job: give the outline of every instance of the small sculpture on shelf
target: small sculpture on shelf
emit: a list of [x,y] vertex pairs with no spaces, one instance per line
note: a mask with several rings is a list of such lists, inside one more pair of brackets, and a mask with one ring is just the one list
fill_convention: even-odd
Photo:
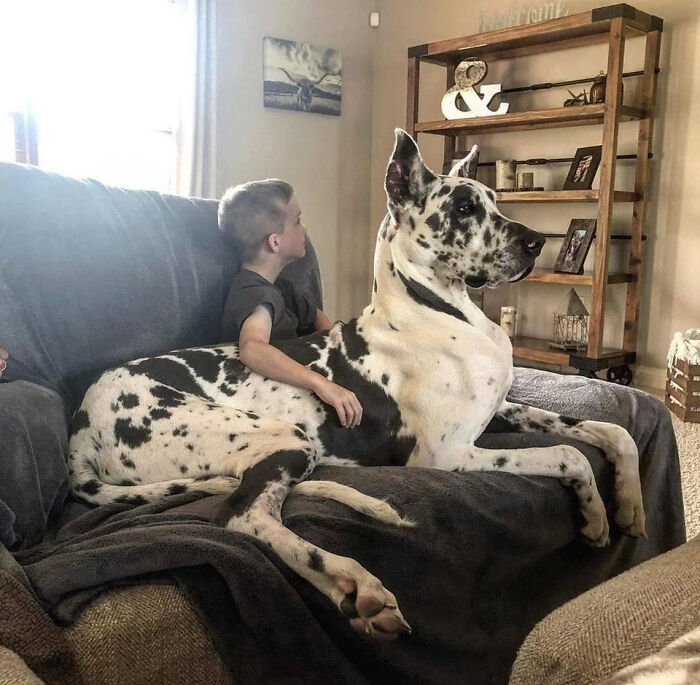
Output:
[[588,98],[585,90],[580,93],[579,95],[575,95],[569,88],[567,90],[571,96],[571,98],[566,99],[563,104],[564,107],[577,106],[581,106],[589,104]]
[[589,313],[573,287],[569,292],[566,313],[554,313],[554,336],[550,346],[566,350],[580,351],[587,349],[588,341]]
[[[509,103],[501,103],[496,111],[492,110],[487,107],[491,101],[501,90],[501,84],[482,85],[478,94],[474,87],[483,81],[489,71],[486,62],[482,60],[466,60],[459,63],[455,71],[455,85],[448,90],[442,98],[441,110],[447,120],[507,114],[509,107]],[[473,70],[471,76],[469,70]]]
[[602,70],[597,77],[596,75],[590,90],[590,103],[594,104],[605,103],[606,81],[606,74]]

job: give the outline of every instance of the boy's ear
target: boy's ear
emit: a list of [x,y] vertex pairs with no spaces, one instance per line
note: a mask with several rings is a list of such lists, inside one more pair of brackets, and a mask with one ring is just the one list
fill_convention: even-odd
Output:
[[268,248],[273,252],[277,252],[279,248],[279,234],[275,233],[270,233],[266,238],[266,243]]

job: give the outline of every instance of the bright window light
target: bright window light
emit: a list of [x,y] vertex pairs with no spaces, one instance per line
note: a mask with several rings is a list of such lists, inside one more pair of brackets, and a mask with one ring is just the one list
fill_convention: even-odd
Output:
[[172,0],[0,0],[0,113],[32,106],[37,120],[39,167],[76,177],[90,176],[108,184],[126,187],[171,191],[174,172],[175,132],[183,75],[188,73],[185,15]]

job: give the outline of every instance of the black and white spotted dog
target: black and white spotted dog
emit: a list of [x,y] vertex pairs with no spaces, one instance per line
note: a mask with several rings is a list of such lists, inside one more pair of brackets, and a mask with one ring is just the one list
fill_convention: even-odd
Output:
[[188,491],[231,493],[216,518],[221,524],[265,541],[291,567],[334,602],[350,618],[354,628],[383,641],[408,628],[394,596],[356,561],[324,551],[293,534],[280,522],[281,507],[289,492],[334,499],[377,519],[398,526],[413,526],[387,503],[337,483],[305,480],[317,464],[421,466],[456,471],[492,471],[556,477],[576,490],[585,522],[582,535],[592,545],[608,544],[608,521],[588,460],[572,446],[488,450],[473,444],[495,415],[517,430],[555,433],[583,440],[600,447],[615,466],[616,522],[629,535],[644,535],[644,519],[636,444],[619,425],[573,419],[505,401],[512,379],[512,349],[508,336],[471,302],[464,287],[491,287],[520,280],[531,271],[545,241],[540,234],[501,215],[492,190],[459,174],[468,158],[447,176],[437,176],[424,165],[413,138],[397,129],[395,147],[387,169],[385,183],[389,210],[377,236],[372,302],[356,320],[280,345],[289,356],[355,392],[364,410],[361,425],[353,429],[341,428],[335,410],[310,393],[255,374],[238,361],[236,345],[181,350],[128,363],[104,373],[89,389],[74,420],[69,459],[73,495],[91,504],[145,503]]

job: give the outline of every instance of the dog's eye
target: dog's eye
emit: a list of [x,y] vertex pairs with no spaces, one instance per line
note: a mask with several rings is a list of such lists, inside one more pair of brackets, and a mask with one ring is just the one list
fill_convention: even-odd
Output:
[[457,208],[458,213],[465,215],[470,213],[472,210],[472,203],[468,202],[464,202],[466,203],[461,203]]

